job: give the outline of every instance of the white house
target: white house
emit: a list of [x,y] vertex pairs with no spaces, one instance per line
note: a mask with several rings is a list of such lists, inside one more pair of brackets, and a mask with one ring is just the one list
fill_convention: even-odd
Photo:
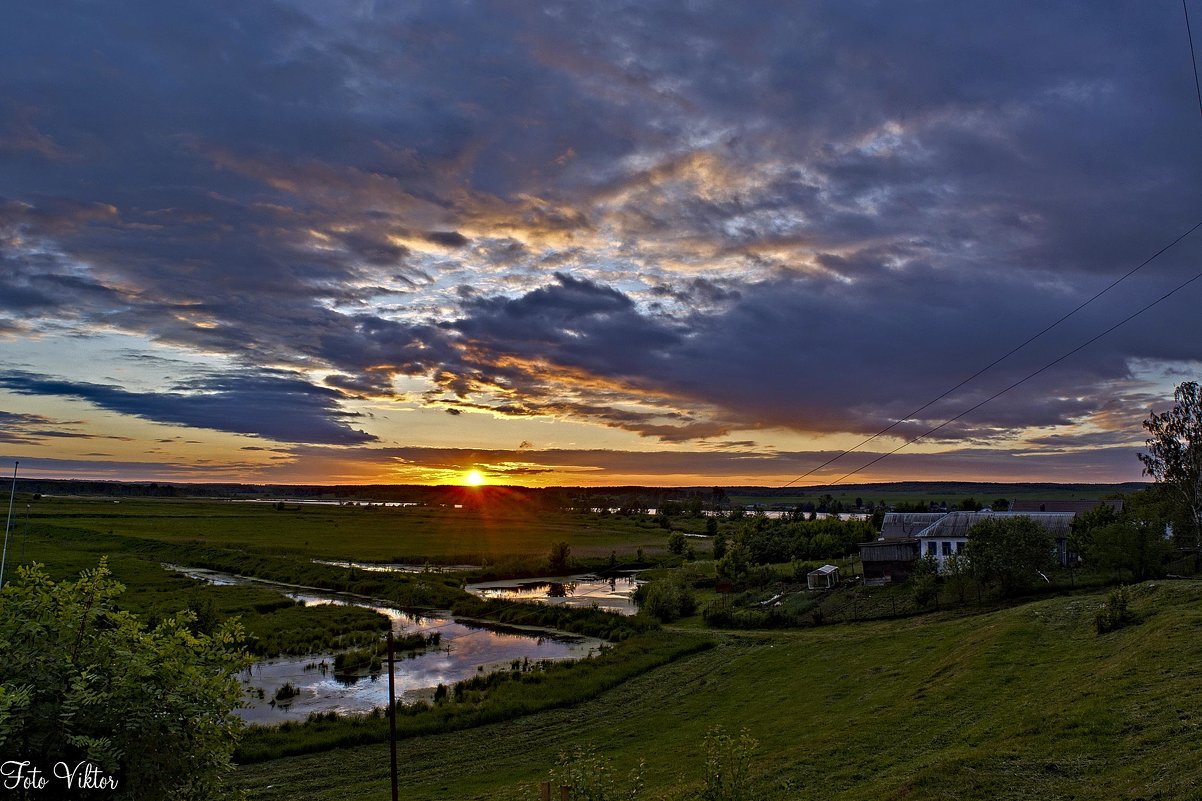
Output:
[[1071,523],[1076,513],[1071,511],[1057,512],[994,512],[986,509],[976,512],[960,511],[936,514],[916,513],[887,513],[883,522],[882,534],[892,533],[894,538],[904,538],[917,540],[919,557],[932,556],[942,567],[950,555],[963,553],[968,541],[968,532],[977,523],[989,517],[1028,517],[1043,526],[1055,540],[1058,560],[1063,565],[1067,556],[1067,540]]

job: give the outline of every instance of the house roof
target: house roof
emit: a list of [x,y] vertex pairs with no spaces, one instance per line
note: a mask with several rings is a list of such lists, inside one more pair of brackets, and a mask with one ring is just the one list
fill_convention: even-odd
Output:
[[949,512],[914,535],[921,538],[966,538],[970,529],[976,524],[987,518],[1000,518],[1025,517],[1030,518],[1045,528],[1053,536],[1067,536],[1072,520],[1075,516],[1075,512],[992,512],[983,510],[979,512]]
[[931,524],[944,517],[948,513],[940,512],[909,513],[901,512],[890,512],[885,514],[882,524],[881,537],[885,539],[895,539],[915,536]]

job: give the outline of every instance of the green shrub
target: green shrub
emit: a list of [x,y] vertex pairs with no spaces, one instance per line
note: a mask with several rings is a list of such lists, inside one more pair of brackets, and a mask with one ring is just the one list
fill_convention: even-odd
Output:
[[1130,609],[1130,592],[1127,586],[1121,586],[1111,592],[1107,600],[1095,616],[1095,628],[1098,635],[1110,632],[1134,623],[1136,619],[1134,614]]

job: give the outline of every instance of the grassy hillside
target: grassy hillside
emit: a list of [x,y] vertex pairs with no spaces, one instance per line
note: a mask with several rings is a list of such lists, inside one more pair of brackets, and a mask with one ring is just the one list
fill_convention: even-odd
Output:
[[[719,723],[732,733],[745,726],[760,743],[754,771],[758,799],[830,798],[839,799],[1193,799],[1202,791],[1202,765],[1197,749],[1202,713],[1202,582],[1166,582],[1141,585],[1134,593],[1140,624],[1099,637],[1091,624],[1105,594],[1059,597],[986,614],[943,616],[749,636],[719,635],[717,647],[645,674],[578,706],[463,732],[417,738],[400,743],[402,794],[406,799],[531,798],[559,754],[577,743],[591,743],[622,772],[646,759],[647,798],[680,799],[696,797],[704,756],[700,745],[709,727]],[[383,744],[245,766],[236,777],[252,798],[365,799],[387,797],[387,746]]]

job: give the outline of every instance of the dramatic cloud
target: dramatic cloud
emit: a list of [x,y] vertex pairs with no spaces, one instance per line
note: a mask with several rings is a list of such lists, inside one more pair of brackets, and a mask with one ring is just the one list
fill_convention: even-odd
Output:
[[127,437],[92,433],[78,429],[83,425],[82,421],[58,421],[42,415],[15,413],[0,411],[0,443],[27,445],[45,444],[48,440],[63,439],[133,441]]
[[[916,8],[865,2],[775,3],[375,3],[274,0],[250,4],[138,1],[113,8],[72,2],[0,10],[0,343],[20,343],[21,357],[0,354],[1,388],[10,397],[69,397],[133,417],[296,444],[405,446],[413,432],[370,409],[430,407],[455,443],[588,442],[580,423],[635,447],[652,440],[713,455],[773,437],[867,436],[904,418],[1074,308],[1195,224],[1202,197],[1202,148],[1180,8],[1055,2],[1034,15],[943,0]],[[1139,421],[1202,363],[1198,284],[932,435],[953,478],[965,452],[1011,456],[1060,448],[1121,448],[1139,440]],[[906,439],[926,432],[1034,373],[1195,274],[1202,236],[1197,232],[1078,315],[890,432]],[[71,343],[106,336],[135,338],[137,351],[82,365]],[[52,439],[47,427],[12,418],[0,438],[28,449]],[[563,435],[506,431],[534,421],[562,424]],[[188,358],[150,365],[168,349]],[[514,465],[514,477],[545,467]]]
[[131,392],[115,386],[67,381],[36,374],[10,372],[0,374],[0,388],[22,395],[58,396],[83,400],[103,409],[165,423],[252,435],[288,442],[350,445],[373,441],[375,437],[353,429],[344,421],[354,415],[337,409],[338,393],[311,385],[287,374],[231,375],[198,380],[177,386],[177,391],[161,393]]

